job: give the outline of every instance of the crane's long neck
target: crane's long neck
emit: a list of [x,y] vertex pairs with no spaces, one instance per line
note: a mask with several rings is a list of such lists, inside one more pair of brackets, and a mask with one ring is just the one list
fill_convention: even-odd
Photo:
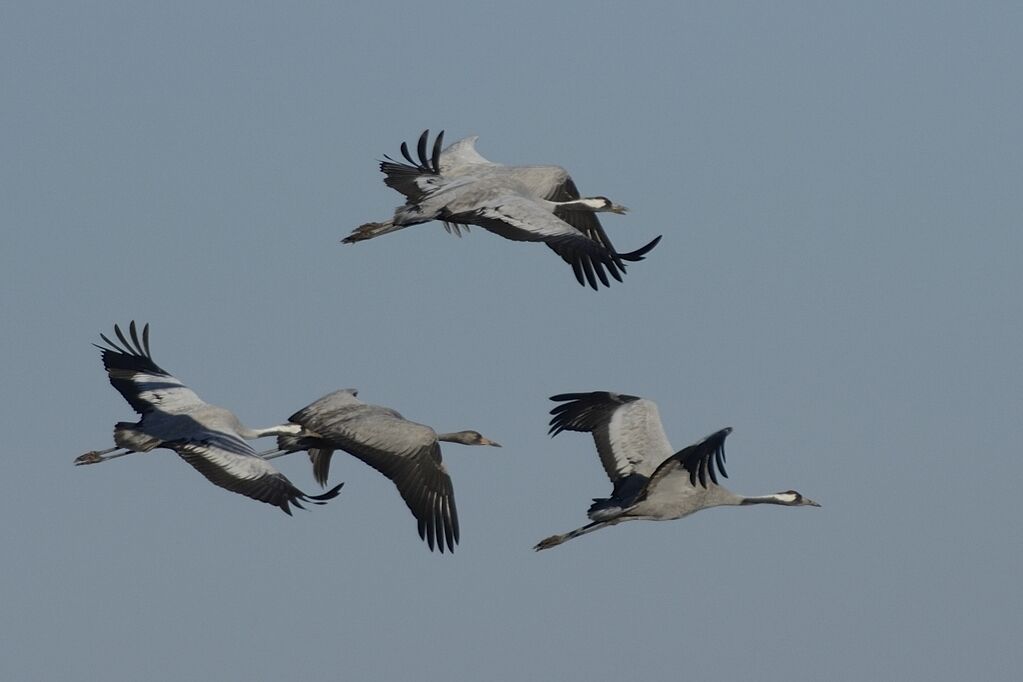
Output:
[[768,495],[747,497],[737,496],[737,501],[731,503],[737,505],[772,504],[788,506],[799,504],[798,497],[791,493],[776,493]]
[[557,208],[576,211],[593,212],[599,212],[611,210],[605,200],[593,198],[580,198],[580,199],[565,201],[544,201],[552,211]]
[[252,440],[268,436],[287,435],[297,434],[302,432],[302,427],[297,424],[292,424],[282,424],[264,428],[258,428],[254,429],[246,427],[241,427],[238,432],[242,437],[248,440]]
[[467,444],[469,440],[468,434],[461,432],[454,432],[452,433],[443,433],[437,435],[437,440],[445,442],[451,442],[463,444]]

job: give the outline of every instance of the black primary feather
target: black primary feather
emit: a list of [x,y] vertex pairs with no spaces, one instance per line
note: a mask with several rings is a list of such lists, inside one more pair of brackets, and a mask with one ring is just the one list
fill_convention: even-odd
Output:
[[724,444],[726,438],[731,433],[732,429],[727,427],[709,436],[699,443],[689,446],[673,456],[690,474],[690,483],[695,486],[698,481],[706,489],[708,474],[710,479],[714,484],[718,484],[717,471],[724,477],[728,476],[724,466],[725,457]]

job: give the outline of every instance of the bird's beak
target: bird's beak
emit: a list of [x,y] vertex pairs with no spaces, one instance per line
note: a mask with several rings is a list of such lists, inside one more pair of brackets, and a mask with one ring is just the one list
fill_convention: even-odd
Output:
[[481,437],[481,445],[487,445],[495,447],[503,447],[495,441],[493,441],[484,437]]
[[628,211],[627,207],[617,204],[613,204],[609,210],[614,213],[619,214],[624,214]]
[[817,507],[821,507],[822,506],[818,503],[808,498],[803,498],[803,505],[805,505]]

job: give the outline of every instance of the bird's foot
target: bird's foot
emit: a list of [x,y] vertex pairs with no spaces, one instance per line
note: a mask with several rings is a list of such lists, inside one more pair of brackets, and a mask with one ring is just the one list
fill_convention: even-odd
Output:
[[553,547],[562,544],[566,539],[564,535],[553,535],[541,541],[534,546],[534,551],[539,551]]
[[348,236],[341,240],[344,243],[353,243],[371,238],[375,236],[375,232],[378,228],[382,227],[382,223],[367,223],[352,231]]
[[90,451],[74,459],[74,463],[76,466],[81,465],[97,463],[103,461],[103,456],[95,451]]

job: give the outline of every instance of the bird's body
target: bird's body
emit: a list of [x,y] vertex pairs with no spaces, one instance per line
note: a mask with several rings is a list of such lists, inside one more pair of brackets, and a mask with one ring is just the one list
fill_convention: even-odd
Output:
[[157,448],[170,448],[216,485],[251,498],[277,506],[290,515],[290,504],[302,508],[302,502],[322,503],[337,496],[340,485],[320,496],[307,496],[259,456],[247,441],[260,437],[299,432],[299,427],[289,424],[260,429],[249,429],[229,410],[205,402],[193,391],[153,361],[149,348],[148,325],[144,326],[141,341],[134,322],[129,327],[130,341],[115,324],[115,333],[121,345],[100,334],[107,346],[98,346],[111,383],[142,418],[137,422],[118,422],[114,430],[115,448],[87,453],[75,459],[75,464],[92,464],[136,452],[148,452]]
[[443,131],[436,138],[432,153],[427,155],[427,130],[420,138],[418,146],[419,162],[413,160],[405,143],[401,150],[408,164],[388,159],[380,163],[386,184],[406,196],[406,201],[388,221],[364,224],[351,233],[343,242],[353,243],[433,220],[442,221],[448,230],[458,234],[469,225],[477,225],[513,241],[543,241],[572,266],[578,280],[596,289],[598,281],[608,287],[607,273],[619,281],[625,269],[624,261],[639,261],[659,242],[660,236],[632,253],[617,253],[594,213],[606,211],[624,214],[626,209],[603,197],[582,198],[565,168],[550,165],[508,166],[491,162],[474,150],[477,137],[464,138],[442,150]]
[[331,458],[335,450],[342,450],[361,460],[393,481],[418,523],[419,534],[432,548],[453,551],[459,539],[459,528],[452,483],[441,457],[440,440],[470,445],[499,445],[472,430],[438,435],[431,427],[408,420],[391,408],[364,403],[358,399],[356,389],[343,389],[324,396],[292,415],[288,421],[302,429],[300,434],[283,434],[278,437],[278,450],[264,455],[269,458],[307,449],[313,465],[315,479],[323,485],[327,483]]
[[789,506],[818,505],[794,491],[751,497],[735,494],[718,483],[718,474],[727,477],[724,467],[724,442],[732,428],[725,428],[678,452],[674,452],[664,432],[655,402],[638,397],[608,392],[558,394],[551,399],[563,403],[552,409],[551,436],[565,430],[591,432],[602,464],[613,485],[611,497],[594,499],[588,513],[592,523],[567,533],[548,537],[535,546],[535,550],[542,550],[601,528],[632,520],[675,520],[710,507],[748,505],[765,503]]

